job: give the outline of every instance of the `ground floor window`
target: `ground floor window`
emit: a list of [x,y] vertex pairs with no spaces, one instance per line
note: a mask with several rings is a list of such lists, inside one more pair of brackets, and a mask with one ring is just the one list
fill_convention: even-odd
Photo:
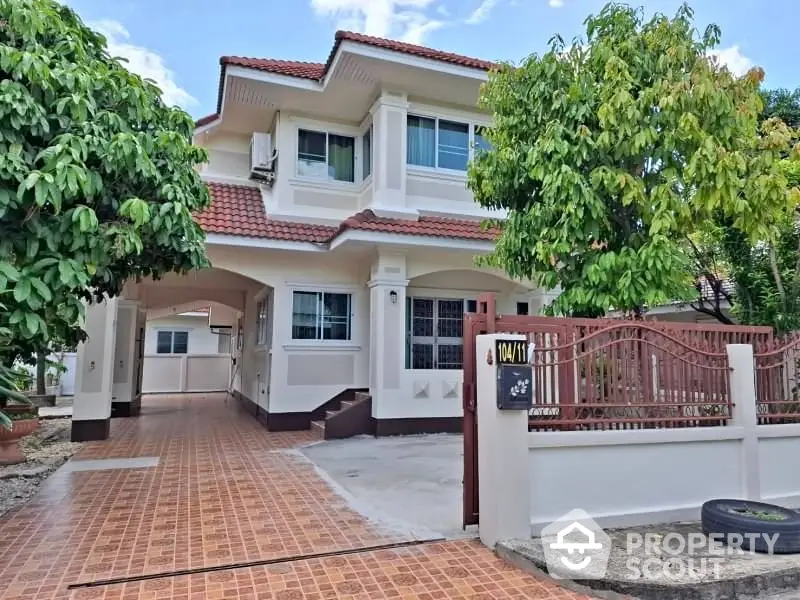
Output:
[[292,330],[292,340],[326,340],[349,341],[352,335],[351,326],[351,294],[343,293],[297,291],[293,293]]
[[156,350],[157,354],[184,354],[188,353],[188,331],[159,330],[157,333],[157,346]]
[[431,369],[454,370],[463,369],[463,312],[475,312],[477,301],[464,299],[409,297],[407,301],[406,329],[407,333],[406,356],[406,369]]

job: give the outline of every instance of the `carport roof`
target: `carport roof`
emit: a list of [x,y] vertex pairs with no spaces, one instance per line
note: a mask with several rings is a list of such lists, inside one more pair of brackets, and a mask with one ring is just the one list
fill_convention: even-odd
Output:
[[494,241],[499,233],[495,230],[483,228],[478,220],[463,220],[421,215],[417,220],[380,217],[370,210],[364,210],[346,219],[338,226],[327,226],[270,219],[266,213],[260,189],[253,186],[208,182],[212,200],[210,207],[195,217],[199,225],[208,233],[278,240],[327,244],[346,231],[355,230],[383,233],[481,241]]

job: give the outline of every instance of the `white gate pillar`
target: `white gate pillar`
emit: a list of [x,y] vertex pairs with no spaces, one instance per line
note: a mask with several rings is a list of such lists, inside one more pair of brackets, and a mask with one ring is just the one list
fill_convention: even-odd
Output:
[[506,539],[528,539],[531,535],[531,512],[530,465],[528,442],[528,410],[499,410],[497,401],[498,359],[496,352],[496,340],[525,340],[526,336],[510,334],[477,335],[476,344],[476,384],[478,447],[478,478],[480,509],[479,535],[482,542],[493,549],[497,542]]
[[84,327],[89,339],[79,345],[76,364],[76,386],[74,399],[71,437],[72,441],[86,441],[107,439],[109,435],[112,399],[114,349],[116,338],[117,298],[112,298],[100,303],[87,304]]
[[742,476],[742,496],[749,500],[761,500],[757,405],[755,385],[755,371],[753,346],[748,344],[729,344],[726,348],[730,371],[730,391],[732,405],[732,425],[744,428],[744,436],[741,448],[740,469]]

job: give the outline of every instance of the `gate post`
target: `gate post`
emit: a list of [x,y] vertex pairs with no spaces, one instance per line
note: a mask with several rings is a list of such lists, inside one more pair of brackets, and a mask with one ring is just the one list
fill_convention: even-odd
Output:
[[757,404],[755,384],[755,370],[753,346],[748,344],[730,344],[726,346],[730,371],[730,393],[732,405],[732,426],[743,427],[744,433],[740,461],[740,467],[742,475],[742,492],[745,499],[757,501],[761,499]]
[[506,539],[526,539],[531,537],[531,513],[528,435],[528,410],[499,410],[497,400],[497,388],[498,358],[495,354],[496,340],[526,340],[526,336],[509,334],[488,334],[476,336],[476,386],[478,443],[478,478],[480,505],[479,535],[482,543],[493,549],[498,541]]

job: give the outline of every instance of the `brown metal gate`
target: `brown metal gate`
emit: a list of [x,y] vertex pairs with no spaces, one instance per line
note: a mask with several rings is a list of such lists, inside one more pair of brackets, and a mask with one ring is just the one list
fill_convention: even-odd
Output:
[[[494,294],[478,295],[476,313],[465,314],[463,333],[463,428],[464,460],[463,489],[463,523],[465,527],[479,523],[478,464],[478,444],[476,406],[476,336],[485,333],[522,333],[547,355],[544,363],[562,366],[549,372],[555,375],[548,382],[551,397],[558,397],[557,403],[539,406],[559,413],[559,418],[549,420],[546,430],[569,430],[591,428],[607,428],[608,421],[597,424],[589,411],[580,410],[581,379],[576,370],[590,365],[594,368],[594,352],[612,347],[612,361],[622,360],[632,366],[623,373],[613,373],[618,378],[624,375],[637,381],[633,384],[624,384],[626,405],[632,402],[630,396],[639,395],[647,399],[663,390],[653,390],[649,375],[650,368],[657,375],[663,373],[665,380],[681,381],[681,390],[670,390],[681,397],[691,390],[703,395],[703,385],[694,383],[691,373],[717,374],[726,370],[725,345],[733,343],[751,343],[757,350],[772,346],[773,334],[771,328],[709,324],[626,321],[619,319],[556,318],[533,316],[497,315]],[[671,420],[663,415],[664,404],[658,418],[646,419],[621,417],[617,426],[622,428],[686,426],[701,426],[705,422],[712,425],[708,418],[687,416]],[[714,387],[714,394],[724,395],[725,380],[718,378],[718,389]],[[532,416],[535,430],[540,430],[544,418]],[[609,403],[603,406],[613,407],[614,397],[593,399]],[[672,402],[674,412],[676,406],[685,402]],[[658,364],[649,364],[652,355]]]

